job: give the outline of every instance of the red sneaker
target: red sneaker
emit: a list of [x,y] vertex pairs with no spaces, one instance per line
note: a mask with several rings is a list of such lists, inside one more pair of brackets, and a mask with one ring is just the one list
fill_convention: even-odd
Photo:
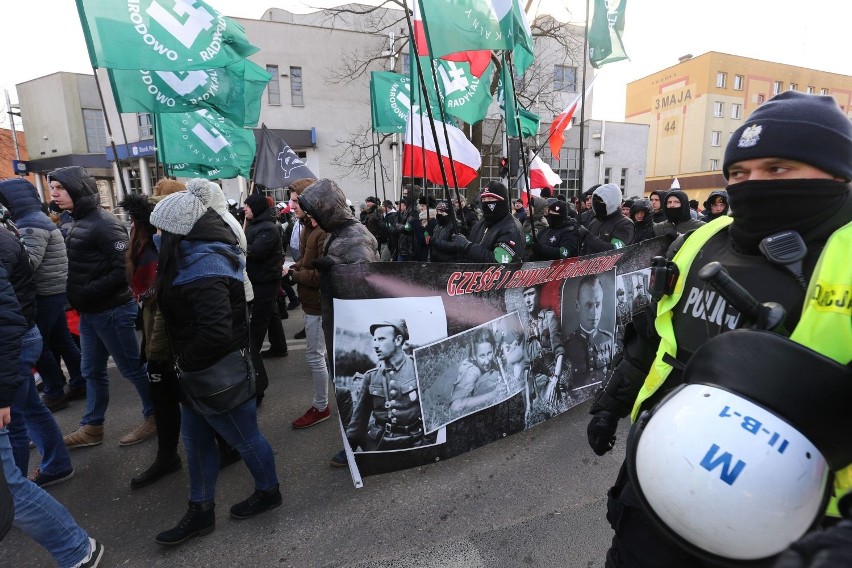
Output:
[[326,409],[321,411],[312,406],[304,415],[292,422],[293,429],[304,429],[329,419],[330,415],[330,409],[327,405]]

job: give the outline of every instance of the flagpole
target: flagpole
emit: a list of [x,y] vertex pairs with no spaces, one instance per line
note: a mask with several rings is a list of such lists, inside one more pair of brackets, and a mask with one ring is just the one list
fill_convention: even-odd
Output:
[[[579,155],[578,182],[578,195],[583,192],[585,152],[584,142],[585,122],[585,104],[583,104],[580,109]],[[583,56],[582,93],[585,100],[586,92],[586,80],[587,62],[589,55],[588,45],[589,23],[590,0],[586,0],[586,13],[584,33]]]
[[121,163],[113,137],[112,131],[105,105],[101,87],[97,72],[97,68],[93,67],[92,68],[96,83],[96,87],[102,107],[102,111],[104,115],[105,123],[110,142],[118,168],[120,185],[122,192],[122,197],[127,196],[127,190],[122,170]]
[[[504,65],[508,64],[509,76],[511,80],[511,87],[515,104],[515,117],[516,127],[519,137],[519,149],[523,166],[524,183],[526,187],[531,233],[531,237],[534,243],[536,239],[536,234],[533,219],[534,209],[529,177],[529,171],[526,152],[523,151],[523,133],[521,128],[520,113],[516,111],[518,107],[513,65],[512,60],[511,53],[507,54],[504,51]],[[507,86],[504,85],[504,91]],[[506,104],[507,109],[509,104]]]
[[378,192],[377,179],[376,152],[379,150],[378,145],[376,133],[374,130],[372,133],[372,138],[374,150],[373,162],[374,176],[374,195],[376,199],[378,199],[377,190]]
[[379,161],[379,176],[382,184],[383,202],[387,199],[386,193],[385,182],[383,175],[384,171],[381,148],[381,142],[380,137],[378,132],[376,132],[376,143]]

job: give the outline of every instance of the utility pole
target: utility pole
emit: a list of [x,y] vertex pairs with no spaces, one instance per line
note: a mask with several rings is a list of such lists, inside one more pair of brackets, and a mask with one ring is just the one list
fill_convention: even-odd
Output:
[[[15,123],[15,116],[21,117],[20,112],[15,112],[11,104],[8,90],[5,90],[5,99],[11,127],[14,150],[16,161],[21,159]],[[17,104],[16,107],[20,108]]]

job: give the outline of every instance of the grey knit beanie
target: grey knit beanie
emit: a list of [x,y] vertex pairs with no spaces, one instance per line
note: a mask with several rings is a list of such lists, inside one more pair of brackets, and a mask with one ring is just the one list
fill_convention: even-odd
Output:
[[179,235],[187,235],[195,224],[205,213],[209,207],[212,195],[209,187],[206,180],[194,179],[187,182],[187,191],[175,193],[166,197],[156,205],[151,215],[151,224],[164,231]]

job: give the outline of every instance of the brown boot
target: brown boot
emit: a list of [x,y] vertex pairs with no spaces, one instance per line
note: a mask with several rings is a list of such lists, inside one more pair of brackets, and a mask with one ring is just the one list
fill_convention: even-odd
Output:
[[157,430],[154,414],[145,419],[142,423],[133,430],[121,438],[119,442],[119,446],[127,446],[139,443],[156,436]]
[[85,424],[75,431],[65,436],[63,440],[66,447],[70,449],[84,447],[99,445],[103,442],[104,425],[95,425]]

